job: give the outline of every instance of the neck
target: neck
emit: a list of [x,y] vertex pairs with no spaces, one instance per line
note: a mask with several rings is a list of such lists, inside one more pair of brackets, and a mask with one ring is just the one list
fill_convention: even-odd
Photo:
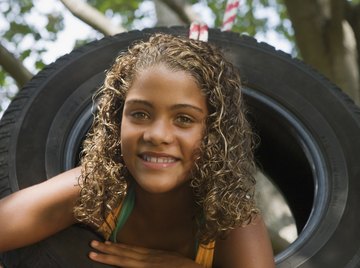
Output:
[[187,184],[185,184],[171,191],[164,193],[151,193],[144,190],[136,184],[135,187],[136,196],[135,203],[135,208],[147,222],[151,221],[164,224],[168,223],[169,224],[193,221],[195,214],[195,203],[193,193],[191,187]]
[[150,193],[144,190],[135,183],[135,204],[134,209],[129,219],[117,236],[118,240],[127,243],[155,249],[164,249],[178,252],[185,256],[192,258],[194,257],[194,251],[196,228],[196,223],[194,218],[195,212],[195,203],[191,188],[187,185],[170,192],[164,193]]

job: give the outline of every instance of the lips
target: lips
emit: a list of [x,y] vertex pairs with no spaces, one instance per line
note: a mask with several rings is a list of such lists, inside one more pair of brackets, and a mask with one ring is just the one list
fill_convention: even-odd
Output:
[[142,159],[148,162],[157,163],[172,163],[176,161],[176,159],[172,157],[157,157],[146,155],[141,155]]
[[150,152],[152,153],[141,153],[139,156],[143,161],[146,166],[157,168],[155,167],[168,167],[174,165],[179,159],[173,156],[165,154],[156,153]]

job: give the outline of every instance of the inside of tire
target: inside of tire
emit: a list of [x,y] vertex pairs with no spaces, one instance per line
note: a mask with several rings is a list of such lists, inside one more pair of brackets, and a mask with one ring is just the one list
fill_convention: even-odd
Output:
[[[308,155],[300,136],[290,120],[280,112],[275,110],[260,99],[245,93],[245,98],[249,111],[249,118],[259,142],[255,151],[255,156],[257,165],[261,170],[281,192],[285,199],[292,213],[296,224],[297,232],[300,234],[309,219],[313,206],[315,190],[315,181]],[[65,170],[78,165],[82,142],[85,137],[86,131],[83,129],[89,129],[92,121],[92,113],[84,113],[84,116],[78,120],[77,125],[69,135],[68,139],[72,140],[69,146],[74,148],[68,148],[65,150],[66,154],[63,158],[63,169]],[[91,103],[87,109],[91,109]]]

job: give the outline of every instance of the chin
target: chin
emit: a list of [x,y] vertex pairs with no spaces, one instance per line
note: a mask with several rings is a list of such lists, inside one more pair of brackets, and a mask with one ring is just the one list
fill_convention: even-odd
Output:
[[148,183],[149,181],[142,183],[138,181],[138,185],[145,191],[149,193],[155,194],[159,194],[171,192],[178,190],[184,189],[184,186],[188,186],[188,181],[184,181],[183,183],[178,184],[170,183],[167,181],[156,181],[156,179],[155,179],[150,182],[152,183]]
[[163,185],[140,185],[141,188],[146,191],[153,194],[160,194],[170,192],[178,188],[179,188],[179,186],[175,187],[177,186]]

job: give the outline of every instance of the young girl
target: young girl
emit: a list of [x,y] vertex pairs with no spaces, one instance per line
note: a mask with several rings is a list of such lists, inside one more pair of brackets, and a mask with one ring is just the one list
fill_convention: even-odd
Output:
[[[261,268],[274,267],[273,255],[265,226],[254,204],[254,169],[251,132],[246,118],[240,90],[240,81],[237,72],[216,47],[203,42],[162,34],[155,34],[146,42],[139,42],[118,57],[108,72],[103,86],[96,95],[97,113],[92,128],[85,141],[81,167],[75,168],[39,184],[20,191],[0,201],[0,218],[12,218],[11,222],[0,220],[0,252],[37,242],[77,222],[84,222],[103,235],[105,242],[92,240],[91,245],[95,250],[88,255],[94,261],[121,267],[222,267]],[[22,213],[15,213],[20,206]]]

